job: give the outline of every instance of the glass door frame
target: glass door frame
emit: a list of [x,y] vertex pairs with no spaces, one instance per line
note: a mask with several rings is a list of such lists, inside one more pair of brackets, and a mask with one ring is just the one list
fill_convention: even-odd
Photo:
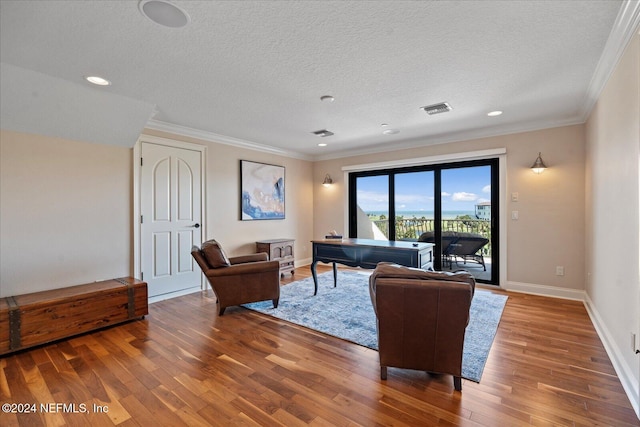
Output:
[[420,165],[413,166],[348,172],[348,229],[349,237],[353,238],[357,237],[357,215],[353,214],[357,211],[357,181],[359,177],[388,175],[389,181],[388,186],[389,196],[388,200],[389,224],[389,240],[396,240],[395,221],[395,175],[403,173],[434,171],[434,237],[436,244],[434,255],[434,268],[440,271],[442,264],[441,248],[442,230],[442,178],[441,174],[443,170],[481,166],[490,166],[491,196],[491,277],[490,281],[479,280],[479,282],[499,285],[500,267],[500,190],[500,160],[497,156],[484,159]]

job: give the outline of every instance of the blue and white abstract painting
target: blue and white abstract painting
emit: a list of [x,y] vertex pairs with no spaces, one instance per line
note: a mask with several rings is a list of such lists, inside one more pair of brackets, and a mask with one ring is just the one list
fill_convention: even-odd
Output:
[[241,220],[285,219],[285,167],[255,162],[245,160],[241,160]]

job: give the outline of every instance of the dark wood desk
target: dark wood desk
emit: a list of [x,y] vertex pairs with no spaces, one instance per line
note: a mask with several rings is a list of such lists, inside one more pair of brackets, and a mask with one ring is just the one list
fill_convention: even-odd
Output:
[[329,239],[325,240],[312,240],[313,260],[311,266],[311,270],[314,281],[314,296],[318,290],[316,267],[318,262],[333,263],[334,287],[336,286],[337,276],[337,262],[348,266],[374,269],[379,262],[391,262],[406,266],[427,269],[432,268],[433,256],[433,244],[402,241],[388,241],[364,239],[348,239],[334,240]]

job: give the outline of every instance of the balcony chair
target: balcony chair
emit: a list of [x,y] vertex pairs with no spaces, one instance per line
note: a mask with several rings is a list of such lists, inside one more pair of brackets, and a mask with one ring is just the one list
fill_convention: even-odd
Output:
[[387,367],[419,370],[436,373],[453,375],[455,390],[461,391],[462,360],[465,330],[469,320],[469,311],[475,288],[475,279],[467,272],[431,272],[390,263],[380,262],[370,277],[369,285],[371,300],[378,320],[377,325],[381,380],[387,380]]
[[[450,268],[457,257],[461,258],[465,265],[467,261],[473,261],[479,263],[486,272],[486,267],[481,250],[490,240],[478,234],[461,232],[447,231],[443,231],[441,239],[442,243],[442,265],[445,266],[448,264]],[[434,234],[433,230],[421,234],[418,239],[419,242],[435,243]]]
[[[442,255],[442,266],[444,267],[448,264],[450,269],[452,266],[452,259],[451,252],[454,248],[453,243],[454,245],[458,237],[456,232],[448,231],[443,231],[441,237],[441,243],[442,247],[441,251]],[[435,243],[434,231],[429,231],[421,234],[418,239],[419,242]]]
[[461,233],[457,233],[457,238],[449,253],[453,257],[451,258],[459,257],[463,259],[464,265],[468,261],[473,261],[479,263],[484,269],[486,272],[486,267],[482,253],[480,251],[490,240],[477,234],[459,232]]
[[265,300],[273,300],[274,309],[278,307],[280,293],[280,285],[279,260],[269,261],[267,253],[260,253],[228,258],[216,240],[210,240],[203,243],[201,248],[193,246],[191,253],[207,278],[210,285],[217,297],[219,308],[219,313],[221,317],[227,307]]

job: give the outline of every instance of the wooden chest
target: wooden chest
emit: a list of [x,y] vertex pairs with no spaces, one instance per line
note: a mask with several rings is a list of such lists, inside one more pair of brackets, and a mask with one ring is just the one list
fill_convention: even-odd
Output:
[[134,319],[143,317],[148,314],[147,295],[147,284],[131,277],[126,277],[87,284],[52,290],[8,297],[0,299],[0,354],[7,353],[79,334]]
[[282,277],[284,273],[289,272],[293,275],[295,266],[294,245],[295,240],[291,239],[273,239],[271,240],[265,240],[256,242],[256,249],[257,253],[264,252],[268,253],[270,260],[278,260],[280,263],[280,273]]
[[6,298],[0,298],[0,354],[4,354],[10,350],[9,331],[9,307]]

